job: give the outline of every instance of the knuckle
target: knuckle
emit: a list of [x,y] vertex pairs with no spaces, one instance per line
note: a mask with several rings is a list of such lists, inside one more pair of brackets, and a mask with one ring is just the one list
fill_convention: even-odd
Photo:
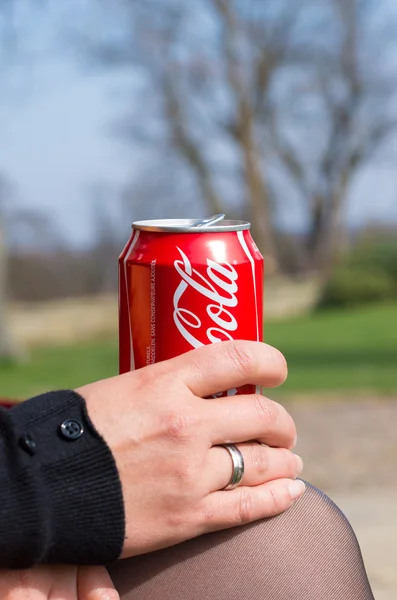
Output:
[[268,458],[266,450],[258,444],[253,444],[251,447],[251,455],[250,457],[253,468],[259,477],[263,477],[267,473],[269,465],[268,462]]
[[267,424],[275,422],[278,418],[277,409],[277,405],[261,395],[257,394],[254,397],[255,406],[258,414],[258,417]]
[[270,486],[267,490],[267,496],[269,508],[269,514],[276,515],[282,512],[283,508],[282,504],[282,500],[277,492],[276,488],[274,486]]
[[232,364],[236,369],[240,375],[245,376],[252,374],[255,368],[255,359],[252,353],[248,351],[247,346],[242,343],[238,341],[236,341],[226,345],[226,350],[228,358]]
[[282,439],[282,446],[288,448],[289,450],[293,448],[296,438],[296,427],[292,418],[285,408],[281,405],[260,395],[255,395],[255,404],[258,416],[266,426],[267,430],[277,434],[281,441]]
[[192,439],[194,431],[194,418],[186,412],[180,412],[171,410],[163,414],[162,420],[166,435],[168,439],[179,444],[188,444]]
[[250,522],[252,519],[253,512],[252,507],[252,498],[250,493],[248,489],[240,489],[238,495],[236,520],[239,525],[243,525]]

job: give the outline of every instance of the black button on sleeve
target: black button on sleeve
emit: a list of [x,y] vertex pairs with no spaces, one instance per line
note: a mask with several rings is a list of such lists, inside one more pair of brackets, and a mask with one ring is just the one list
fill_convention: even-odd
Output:
[[33,456],[37,453],[37,448],[36,443],[30,434],[24,434],[26,435],[22,435],[19,439],[19,446],[26,452],[30,455]]
[[124,543],[125,527],[124,507],[121,483],[112,452],[91,422],[83,397],[72,391],[64,390],[45,394],[22,403],[8,410],[0,408],[0,568],[25,569],[40,563],[85,565],[94,564],[110,564],[119,558]]
[[84,432],[84,428],[82,423],[76,419],[67,419],[61,424],[60,429],[61,435],[65,438],[71,440],[75,440],[81,437]]

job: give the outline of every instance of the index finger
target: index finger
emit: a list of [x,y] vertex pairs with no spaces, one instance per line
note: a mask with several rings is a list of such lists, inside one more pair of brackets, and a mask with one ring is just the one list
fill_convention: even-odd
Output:
[[202,347],[177,357],[174,364],[178,369],[178,374],[191,392],[200,397],[205,397],[234,388],[240,387],[249,384],[270,388],[279,386],[285,381],[288,371],[285,358],[278,350],[266,344],[258,342],[240,341],[222,342]]

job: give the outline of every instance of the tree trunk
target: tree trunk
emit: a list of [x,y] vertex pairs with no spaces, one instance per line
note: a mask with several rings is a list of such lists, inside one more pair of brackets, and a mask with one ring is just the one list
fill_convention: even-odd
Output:
[[318,200],[314,201],[309,230],[306,242],[307,263],[310,270],[323,272],[325,277],[327,277],[335,262],[337,256],[345,251],[346,247],[346,239],[342,225],[342,221],[339,209],[341,205],[340,198],[334,198],[331,202],[327,202],[324,198],[318,198]]
[[265,259],[267,267],[267,273],[272,274],[278,270],[278,262],[276,245],[268,192],[258,159],[258,153],[253,140],[252,123],[246,123],[246,126],[242,128],[241,137],[241,148],[243,157],[250,218],[252,235],[259,249],[262,253]]
[[272,220],[270,215],[268,194],[266,187],[251,140],[248,139],[243,141],[242,148],[244,158],[244,162],[249,211],[249,216],[251,223],[251,229],[252,235],[258,247],[266,259],[268,273],[277,270],[278,266]]

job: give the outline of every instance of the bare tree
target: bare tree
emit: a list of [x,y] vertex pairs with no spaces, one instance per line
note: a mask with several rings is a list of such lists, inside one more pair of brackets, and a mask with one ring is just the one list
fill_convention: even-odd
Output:
[[[387,35],[387,12],[375,32],[373,24],[379,21],[379,3],[356,0],[329,0],[326,4],[328,15],[326,26],[319,28],[303,72],[292,79],[287,98],[295,97],[295,101],[274,103],[268,115],[271,146],[277,154],[282,166],[298,190],[308,223],[306,249],[308,264],[314,268],[328,267],[337,253],[343,230],[344,211],[350,190],[359,172],[377,157],[377,153],[396,132],[397,126],[396,94],[397,88],[393,67],[386,65],[392,55],[392,46]],[[394,33],[397,33],[397,24],[394,22]]]
[[[173,149],[189,168],[209,212],[228,212],[251,220],[255,240],[267,256],[276,258],[272,200],[265,164],[259,124],[263,117],[263,107],[278,69],[283,64],[290,49],[298,10],[291,13],[289,5],[285,0],[266,0],[264,9],[260,7],[245,11],[245,3],[234,3],[224,0],[195,0],[191,3],[175,0],[166,1],[150,0],[139,5],[132,1],[119,3],[123,35],[99,45],[95,49],[104,63],[137,69],[144,67],[146,84],[141,92],[146,96],[143,106],[150,119],[133,117],[132,133],[142,139],[142,130],[165,136]],[[152,127],[156,117],[164,127]],[[213,22],[208,31],[205,18]],[[116,11],[112,2],[113,19]],[[272,15],[269,23],[264,17]],[[149,141],[155,143],[152,134]]]
[[[295,191],[294,199],[307,222],[305,245],[307,266],[321,269],[332,261],[343,227],[343,215],[350,188],[358,172],[373,159],[375,152],[395,128],[396,116],[392,105],[394,80],[389,68],[379,69],[372,56],[382,48],[386,63],[391,51],[390,41],[385,38],[383,24],[376,33],[372,24],[379,21],[379,2],[368,0],[321,0],[317,2],[274,0],[191,0],[148,0],[144,3],[112,0],[110,5],[117,35],[93,45],[102,63],[132,69],[140,78],[140,102],[135,88],[133,107],[130,112],[128,132],[138,140],[147,139],[153,144],[166,137],[170,148],[180,156],[197,183],[200,194],[211,212],[231,212],[249,218],[253,226],[253,234],[264,253],[277,259],[277,216],[288,209],[286,178]],[[382,10],[387,19],[387,5]]]
[[[232,106],[228,119],[219,114],[213,125],[227,135],[239,154],[246,202],[243,206],[245,212],[253,223],[253,232],[259,246],[270,256],[275,256],[274,237],[269,192],[261,164],[259,148],[255,134],[256,109],[255,104],[256,89],[252,84],[252,78],[261,79],[261,88],[268,84],[278,63],[279,57],[270,65],[266,49],[256,64],[251,63],[247,65],[251,72],[248,78],[244,72],[244,58],[240,49],[245,36],[244,26],[230,2],[223,0],[214,0],[213,5],[222,28],[220,39],[219,72],[230,95]],[[173,60],[161,62],[157,67],[163,69],[162,89],[165,101],[166,114],[170,125],[175,146],[196,174],[200,188],[210,210],[215,213],[224,210],[228,203],[216,188],[208,163],[208,150],[196,141],[192,127],[188,120],[187,113],[183,108],[189,101],[187,94],[193,95],[197,84],[194,80],[190,86],[186,85],[188,79],[192,77],[188,65],[182,69]],[[201,68],[211,68],[202,61]],[[196,58],[191,65],[194,72]],[[173,39],[178,35],[174,32]],[[186,81],[179,82],[178,78]]]

